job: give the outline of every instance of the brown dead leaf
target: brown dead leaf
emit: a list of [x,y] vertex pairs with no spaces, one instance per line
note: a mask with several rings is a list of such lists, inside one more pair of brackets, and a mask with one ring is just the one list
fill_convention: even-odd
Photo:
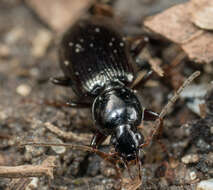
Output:
[[191,4],[189,3],[185,3],[170,8],[161,13],[149,18],[145,20],[144,25],[154,32],[159,34],[178,44],[182,44],[185,43],[191,39],[192,37],[201,35],[202,34],[201,30],[200,30],[189,21],[190,15],[190,11]]
[[183,50],[185,51],[190,59],[196,61],[194,62],[205,63],[211,63],[213,60],[213,34],[209,32],[205,32],[204,34],[193,40],[188,42],[188,43],[182,45]]
[[194,5],[194,12],[193,10],[191,21],[197,26],[203,29],[208,30],[213,30],[213,1],[205,0],[200,1],[196,0],[192,0],[192,2]]
[[[166,38],[180,45],[186,53],[188,57],[194,61],[202,63],[203,62],[209,63],[213,61],[213,49],[211,44],[213,44],[213,33],[203,30],[202,30],[194,25],[191,20],[192,16],[192,13],[196,12],[196,11],[195,0],[186,3],[180,4],[168,9],[162,13],[158,14],[147,19],[144,23],[145,26],[154,32],[161,35]],[[205,4],[206,0],[200,0],[199,2]]]
[[45,22],[54,30],[58,32],[62,32],[66,30],[69,26],[73,24],[86,9],[88,9],[92,2],[92,0],[41,0],[26,0],[26,2],[38,15],[41,19]]

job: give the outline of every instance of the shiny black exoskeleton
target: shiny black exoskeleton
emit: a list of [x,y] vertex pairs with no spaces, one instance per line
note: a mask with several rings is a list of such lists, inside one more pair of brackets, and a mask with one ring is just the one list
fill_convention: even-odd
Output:
[[79,21],[66,32],[62,39],[59,51],[60,65],[64,73],[64,77],[56,78],[53,79],[53,83],[66,86],[70,86],[81,99],[80,103],[68,102],[67,106],[87,107],[91,107],[93,118],[97,131],[92,140],[91,145],[95,147],[102,143],[105,138],[109,135],[111,135],[111,141],[114,146],[117,153],[124,159],[128,161],[133,160],[137,157],[140,146],[143,142],[143,137],[137,128],[143,119],[150,120],[154,120],[157,116],[157,114],[142,108],[142,107],[136,95],[130,87],[136,77],[133,71],[133,59],[130,53],[130,48],[131,48],[124,38],[116,28],[116,24],[109,19],[101,17],[96,17],[89,19],[83,19]]

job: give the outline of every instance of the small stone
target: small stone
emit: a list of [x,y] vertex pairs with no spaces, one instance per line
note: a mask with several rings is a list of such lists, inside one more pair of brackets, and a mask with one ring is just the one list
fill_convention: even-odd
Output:
[[39,58],[43,56],[44,56],[49,45],[52,40],[52,33],[45,29],[40,29],[42,30],[39,30],[37,34],[33,40],[32,43],[32,48],[31,52],[34,57]]
[[[66,152],[66,148],[63,146],[51,146],[52,150],[56,152],[58,154],[62,154]],[[60,139],[56,138],[52,138],[51,140],[55,143],[62,144],[63,143]]]
[[10,44],[14,44],[15,43],[19,40],[24,37],[25,33],[23,28],[19,27],[15,27],[10,31],[8,32],[5,38],[6,42],[6,43]]
[[195,171],[191,171],[193,172],[190,172],[189,177],[190,175],[191,181],[192,181],[196,179],[197,177],[197,175]]
[[181,161],[186,164],[193,163],[195,163],[199,161],[199,156],[196,154],[190,154],[188,155],[187,155],[183,157],[182,157]]
[[197,188],[196,190],[213,190],[213,179],[208,179],[210,180],[204,180],[198,183]]
[[211,129],[210,130],[211,134],[213,134],[213,126],[209,128]]
[[24,96],[28,96],[29,95],[31,91],[31,87],[30,86],[25,84],[23,84],[19,85],[16,89],[16,91],[19,95]]
[[3,44],[0,44],[0,58],[5,58],[9,57],[10,53],[10,51],[9,47]]
[[30,190],[37,189],[38,188],[38,184],[39,180],[37,177],[33,177],[31,182],[27,185],[26,190]]

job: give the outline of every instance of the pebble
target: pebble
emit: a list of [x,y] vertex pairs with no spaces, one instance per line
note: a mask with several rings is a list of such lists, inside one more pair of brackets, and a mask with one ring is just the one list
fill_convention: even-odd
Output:
[[8,46],[4,45],[5,44],[0,44],[0,58],[5,58],[9,57],[9,56],[11,52]]
[[[63,146],[51,146],[52,150],[58,154],[62,154],[66,152],[66,148]],[[55,143],[62,144],[63,143],[60,139],[56,138],[52,138],[51,141],[53,141]]]
[[187,155],[183,157],[182,157],[181,161],[186,164],[193,163],[195,163],[199,161],[199,156],[196,154],[190,154],[188,155]]
[[52,40],[53,37],[51,32],[45,29],[40,29],[42,30],[39,30],[37,34],[33,40],[32,42],[32,46],[31,53],[34,57],[39,58],[43,56],[44,56],[49,45]]
[[19,95],[24,96],[28,96],[29,95],[31,91],[31,87],[30,86],[25,84],[23,84],[19,85],[16,89],[16,91]]
[[6,43],[9,44],[14,44],[19,40],[25,36],[25,32],[23,28],[19,27],[15,27],[10,31],[8,32],[5,38]]
[[33,177],[31,182],[27,185],[26,190],[31,190],[39,188],[38,187],[39,178],[35,177]]
[[204,180],[198,183],[196,190],[213,190],[213,177],[212,179],[206,180]]

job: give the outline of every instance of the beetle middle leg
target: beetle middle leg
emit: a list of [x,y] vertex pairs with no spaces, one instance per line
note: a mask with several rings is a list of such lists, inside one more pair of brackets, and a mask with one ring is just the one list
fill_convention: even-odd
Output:
[[49,80],[54,84],[69,87],[67,86],[71,86],[71,84],[72,84],[70,79],[63,76],[61,77],[54,77]]
[[91,104],[89,103],[84,102],[80,102],[72,100],[64,101],[66,102],[55,100],[51,101],[47,100],[40,100],[40,101],[29,99],[24,99],[23,98],[22,103],[33,103],[41,105],[45,104],[46,105],[58,108],[64,107],[77,108],[87,108],[91,107]]
[[87,108],[91,107],[91,104],[90,103],[82,102],[78,102],[73,100],[69,100],[65,102],[59,101],[52,101],[44,100],[43,99],[42,104],[44,104],[55,107],[64,107],[79,108]]
[[130,46],[130,50],[131,54],[134,59],[137,57],[147,44],[149,42],[149,38],[145,36],[141,35],[141,36],[132,37],[128,37],[127,40],[128,42],[129,40]]
[[141,71],[138,72],[136,78],[131,85],[131,88],[134,89],[138,87],[138,86],[142,84],[142,86],[144,86],[146,82],[150,79],[153,73],[153,71],[151,70],[149,71],[144,75],[143,76]]

